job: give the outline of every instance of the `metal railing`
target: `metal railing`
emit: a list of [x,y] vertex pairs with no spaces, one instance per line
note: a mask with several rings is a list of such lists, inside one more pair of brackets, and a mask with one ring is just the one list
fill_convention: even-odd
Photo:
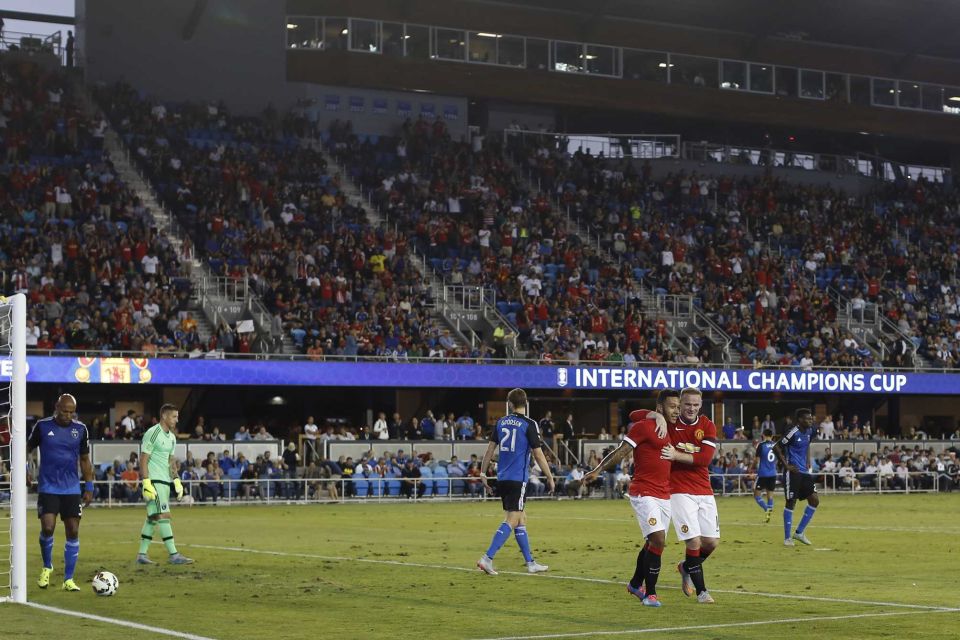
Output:
[[[828,494],[887,494],[936,493],[942,491],[951,491],[958,488],[958,480],[945,472],[928,470],[892,474],[855,472],[849,475],[844,475],[837,472],[826,472],[818,471],[810,474],[815,478],[818,492]],[[755,474],[725,474],[711,473],[710,478],[715,494],[719,496],[735,496],[752,494],[756,478]],[[778,477],[778,487],[782,486]]]
[[697,162],[817,171],[841,175],[851,175],[885,181],[895,181],[899,176],[916,175],[942,175],[945,169],[941,167],[911,166],[868,154],[845,155],[738,145],[729,145],[707,142],[683,142],[681,155],[683,159]]
[[[193,479],[183,480],[185,498],[174,504],[175,508],[206,504],[251,505],[277,505],[294,503],[427,501],[448,502],[471,500],[482,501],[497,499],[495,490],[487,491],[477,476],[439,476],[406,478],[396,475],[372,475],[355,477],[279,477]],[[949,492],[960,488],[960,480],[944,472],[928,470],[889,474],[875,473],[855,473],[845,476],[838,473],[814,472],[818,493],[828,495],[894,495]],[[564,477],[556,477],[555,494],[547,494],[545,476],[533,476],[527,484],[526,499],[555,499],[559,496],[581,496],[589,499],[623,497],[629,483],[624,477],[618,479],[614,473],[604,473],[591,485],[581,488],[579,481],[569,481]],[[94,506],[111,508],[144,505],[140,482],[108,479],[94,481]],[[753,473],[733,474],[711,473],[709,479],[717,497],[752,496],[756,477]],[[9,497],[0,492],[0,508],[9,505]],[[497,482],[492,478],[489,482],[493,490]]]
[[681,154],[681,135],[674,134],[625,133],[621,134],[565,133],[530,131],[518,129],[507,129],[502,132],[505,146],[532,139],[542,143],[549,142],[552,150],[572,155],[578,152],[593,156],[602,155],[606,158],[623,158],[646,159],[678,158]]
[[[645,366],[662,367],[742,369],[800,371],[800,365],[761,364],[743,364],[732,362],[699,362],[695,363],[651,361],[638,361],[634,363],[608,362],[597,363],[555,358],[549,362],[550,365],[569,366],[585,365],[606,367],[633,368]],[[208,352],[207,357],[222,359],[288,361],[343,362],[399,362],[395,355],[337,355],[333,354],[309,355],[294,353],[244,353]],[[26,351],[28,356],[137,358],[159,359],[172,358],[191,359],[191,351],[167,351],[153,352],[122,350],[70,349],[63,350],[31,348]],[[538,358],[510,357],[506,358],[450,357],[405,357],[400,362],[414,364],[485,364],[508,365],[543,365],[547,363]],[[960,373],[960,369],[934,366],[910,367],[889,367],[879,363],[872,367],[856,366],[813,366],[808,370],[846,372]]]
[[57,31],[52,34],[40,34],[3,30],[0,34],[0,50],[7,51],[19,51],[30,54],[37,53],[46,53],[53,54],[63,62],[64,50],[62,44],[63,37],[61,32]]

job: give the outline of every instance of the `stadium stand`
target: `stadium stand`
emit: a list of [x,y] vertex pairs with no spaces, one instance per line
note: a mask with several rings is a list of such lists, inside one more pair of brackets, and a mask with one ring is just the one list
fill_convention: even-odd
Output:
[[249,280],[302,352],[319,359],[325,355],[392,357],[396,359],[469,355],[430,312],[430,293],[407,253],[405,239],[371,226],[362,208],[345,201],[337,175],[331,175],[308,122],[292,116],[279,119],[268,111],[262,118],[233,118],[223,105],[166,105],[143,100],[130,88],[119,84],[97,94],[165,203],[189,232],[198,253],[218,275]]
[[155,233],[150,214],[118,177],[109,158],[102,151],[105,122],[101,117],[85,117],[71,84],[64,75],[44,72],[38,65],[5,65],[0,82],[2,132],[5,154],[0,186],[0,207],[4,212],[0,230],[0,266],[4,294],[23,293],[29,297],[27,347],[48,352],[75,350],[165,352],[185,352],[205,349],[188,310],[190,283],[164,237]]
[[369,193],[373,203],[384,211],[429,259],[434,270],[448,281],[494,288],[498,310],[512,323],[527,357],[549,361],[687,361],[687,357],[664,346],[664,330],[644,318],[626,266],[607,262],[568,227],[568,221],[556,215],[546,198],[529,193],[497,143],[478,149],[468,142],[452,142],[439,121],[432,125],[422,118],[404,123],[397,137],[355,135],[348,123],[334,123],[329,134],[334,153],[348,165],[350,174]]
[[[491,288],[498,308],[519,337],[520,355],[546,361],[715,362],[705,340],[686,347],[670,340],[664,325],[644,309],[637,291],[640,282],[658,294],[688,294],[729,336],[740,362],[807,367],[912,366],[906,352],[914,350],[936,366],[957,367],[960,330],[955,279],[957,210],[953,193],[923,180],[881,187],[869,197],[851,197],[832,189],[774,179],[678,173],[655,181],[646,165],[573,153],[528,137],[516,146],[452,141],[441,121],[407,120],[395,136],[363,135],[340,120],[321,132],[302,117],[265,112],[260,118],[231,117],[224,105],[166,105],[144,100],[128,87],[114,86],[97,94],[165,202],[190,232],[197,251],[218,275],[249,279],[303,353],[319,358],[329,354],[404,357],[482,355],[442,340],[444,329],[431,314],[428,288],[410,262],[408,241],[445,282]],[[911,339],[906,349],[857,336],[837,318],[849,298],[855,316],[875,309]],[[330,175],[321,148],[328,147],[395,227],[374,229],[361,207],[345,202],[339,175]],[[600,240],[599,252],[569,230],[571,215]],[[536,179],[540,193],[526,188],[524,170]]]

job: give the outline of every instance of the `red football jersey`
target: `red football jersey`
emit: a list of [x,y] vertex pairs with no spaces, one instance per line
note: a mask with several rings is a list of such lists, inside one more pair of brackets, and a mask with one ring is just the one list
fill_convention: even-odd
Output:
[[669,500],[671,492],[671,462],[660,458],[661,449],[670,442],[669,437],[660,438],[656,431],[656,422],[652,420],[643,420],[631,424],[624,441],[633,446],[634,472],[629,489],[630,496],[648,496]]
[[673,461],[670,479],[670,485],[673,493],[697,495],[714,495],[710,482],[708,466],[717,449],[717,432],[715,424],[702,414],[695,423],[691,425],[684,422],[682,418],[676,423],[668,425],[669,437],[674,447],[682,452],[694,455],[694,464]]

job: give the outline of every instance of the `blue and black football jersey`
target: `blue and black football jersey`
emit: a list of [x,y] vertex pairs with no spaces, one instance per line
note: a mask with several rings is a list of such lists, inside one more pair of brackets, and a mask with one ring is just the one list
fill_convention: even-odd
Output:
[[510,414],[499,419],[489,439],[499,445],[498,469],[497,480],[526,482],[528,478],[531,453],[532,449],[541,447],[543,443],[537,422],[525,416],[518,414]]
[[807,457],[813,431],[812,428],[804,431],[795,425],[780,441],[780,445],[784,449],[788,463],[795,465],[800,473],[807,473],[808,467],[808,462]]
[[87,427],[81,422],[73,421],[67,426],[60,425],[52,416],[35,422],[28,438],[28,447],[30,451],[39,447],[40,451],[40,464],[38,484],[38,492],[62,495],[80,494],[79,457],[89,453],[89,439]]
[[773,450],[775,445],[774,441],[761,441],[757,447],[756,454],[758,462],[758,477],[774,477],[777,473],[777,461],[776,456]]

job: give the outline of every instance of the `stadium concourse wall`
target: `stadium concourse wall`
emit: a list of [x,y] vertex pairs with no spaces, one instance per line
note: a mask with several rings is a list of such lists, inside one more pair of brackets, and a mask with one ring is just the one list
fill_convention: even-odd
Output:
[[182,0],[155,2],[122,0],[77,0],[77,49],[82,52],[84,73],[89,84],[125,81],[146,95],[172,102],[224,101],[235,114],[258,114],[269,104],[280,110],[303,105],[322,127],[335,119],[352,120],[356,132],[364,134],[393,134],[404,119],[422,114],[443,119],[455,140],[467,134],[467,99],[446,95],[418,93],[411,91],[382,91],[287,81],[287,24],[285,2],[256,0],[210,0],[201,4]]
[[[284,442],[277,440],[263,440],[261,441],[210,441],[182,442],[175,444],[174,455],[178,460],[186,460],[188,452],[198,461],[205,460],[211,451],[218,456],[227,450],[233,458],[242,453],[248,460],[254,460],[268,451],[272,457],[281,455]],[[92,440],[90,444],[91,449],[90,458],[93,465],[104,467],[117,461],[126,462],[130,457],[131,453],[140,454],[140,442],[135,440],[109,441]]]

